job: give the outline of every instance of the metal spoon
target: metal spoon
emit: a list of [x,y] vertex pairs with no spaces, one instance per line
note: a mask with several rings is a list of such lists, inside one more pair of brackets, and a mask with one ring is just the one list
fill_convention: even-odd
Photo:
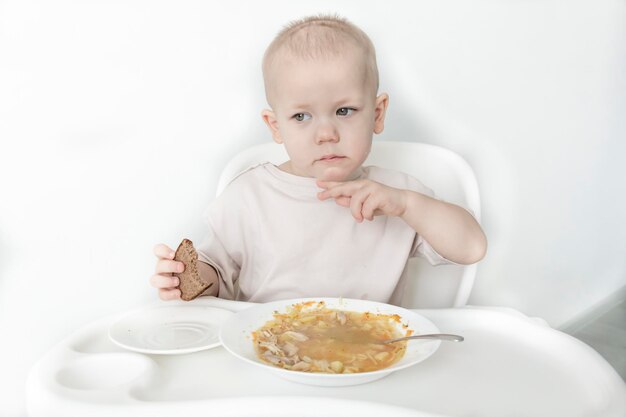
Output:
[[447,334],[422,334],[420,335],[415,335],[398,338],[385,340],[379,342],[382,344],[387,344],[405,340],[416,339],[434,339],[450,341],[458,342],[462,342],[465,338],[459,335]]

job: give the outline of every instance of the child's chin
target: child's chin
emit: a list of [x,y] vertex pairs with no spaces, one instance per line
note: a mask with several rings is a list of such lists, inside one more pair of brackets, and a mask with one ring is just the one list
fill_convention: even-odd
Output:
[[346,173],[342,172],[338,172],[335,170],[326,170],[318,175],[317,178],[318,180],[325,181],[341,182],[346,180],[348,176]]
[[355,174],[354,172],[345,169],[345,168],[334,167],[330,168],[324,170],[323,172],[319,172],[316,177],[318,180],[325,181],[341,182],[348,181],[354,178]]

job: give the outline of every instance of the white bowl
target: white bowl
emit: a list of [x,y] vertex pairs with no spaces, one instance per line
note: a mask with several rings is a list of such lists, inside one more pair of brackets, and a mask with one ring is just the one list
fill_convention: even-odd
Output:
[[273,319],[274,312],[285,312],[290,305],[311,301],[324,301],[328,309],[386,314],[396,314],[400,316],[402,324],[406,325],[416,334],[439,333],[438,329],[431,321],[416,313],[400,307],[371,301],[339,298],[306,298],[271,302],[257,305],[241,311],[230,317],[224,322],[220,332],[220,340],[225,349],[235,356],[251,364],[262,367],[288,380],[310,385],[327,386],[343,386],[356,385],[376,380],[388,375],[393,372],[412,366],[428,358],[437,350],[442,341],[436,340],[413,340],[408,342],[406,351],[402,359],[391,366],[380,370],[367,372],[347,374],[331,374],[294,371],[276,367],[261,361],[257,356],[253,345],[252,332],[264,325],[267,321]]

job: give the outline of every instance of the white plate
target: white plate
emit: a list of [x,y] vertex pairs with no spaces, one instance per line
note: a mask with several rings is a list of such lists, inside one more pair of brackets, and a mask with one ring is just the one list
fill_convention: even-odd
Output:
[[420,315],[400,307],[370,301],[336,298],[307,298],[272,302],[254,306],[239,312],[227,319],[222,328],[220,334],[221,343],[231,354],[247,362],[269,370],[288,380],[311,385],[328,386],[344,386],[361,384],[381,378],[391,373],[414,365],[424,360],[433,354],[442,342],[438,340],[413,340],[408,343],[406,352],[402,359],[390,367],[375,371],[350,374],[336,374],[314,373],[295,371],[279,368],[265,363],[258,358],[254,349],[251,333],[273,318],[273,312],[285,312],[287,308],[293,304],[310,301],[324,301],[327,308],[350,311],[379,313],[384,314],[399,314],[402,324],[406,324],[415,334],[439,333],[438,329],[431,321]]
[[219,330],[223,322],[234,314],[230,311],[212,307],[188,305],[173,305],[169,306],[157,306],[149,307],[128,313],[112,324],[109,330],[109,336],[112,341],[123,348],[133,351],[152,354],[180,354],[189,353],[211,348],[220,345],[219,336]]

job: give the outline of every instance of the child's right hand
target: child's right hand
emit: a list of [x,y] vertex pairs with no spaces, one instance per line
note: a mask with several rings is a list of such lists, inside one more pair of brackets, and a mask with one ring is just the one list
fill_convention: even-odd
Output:
[[154,247],[154,253],[157,258],[155,273],[150,279],[150,284],[154,287],[158,289],[159,297],[163,300],[169,300],[180,299],[181,295],[181,291],[177,288],[179,284],[179,278],[172,274],[183,272],[185,267],[182,262],[174,261],[175,251],[164,244],[159,244]]

